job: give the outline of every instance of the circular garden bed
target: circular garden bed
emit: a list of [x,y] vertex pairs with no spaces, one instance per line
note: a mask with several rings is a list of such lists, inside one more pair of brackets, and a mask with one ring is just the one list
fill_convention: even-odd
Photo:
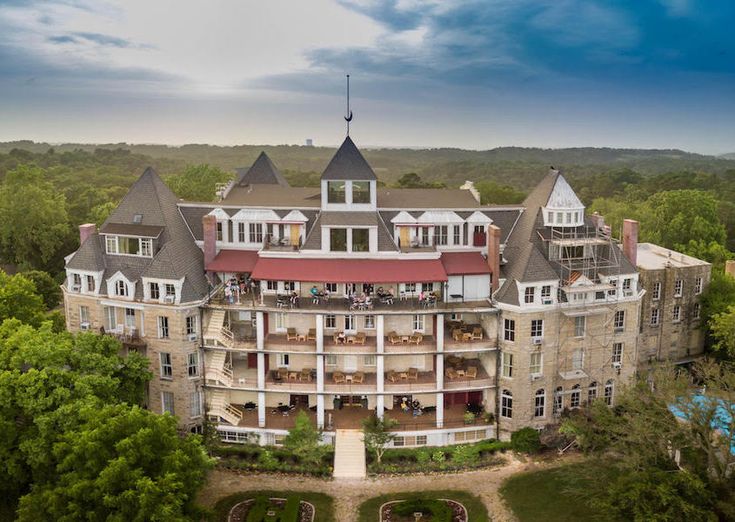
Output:
[[468,522],[468,512],[464,505],[454,500],[448,499],[422,499],[395,500],[386,502],[380,506],[380,522]]
[[227,522],[314,522],[316,511],[314,505],[308,502],[301,500],[294,496],[286,498],[260,496],[244,500],[234,505],[229,512]]

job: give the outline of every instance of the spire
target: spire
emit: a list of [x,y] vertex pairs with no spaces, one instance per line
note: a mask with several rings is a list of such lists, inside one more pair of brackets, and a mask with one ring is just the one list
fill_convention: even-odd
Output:
[[346,75],[347,85],[347,108],[346,115],[344,118],[347,123],[347,131],[346,136],[349,137],[350,126],[350,122],[351,122],[353,118],[353,114],[350,108],[350,81],[349,83],[350,75],[348,74]]
[[342,144],[333,157],[321,176],[321,179],[332,180],[352,180],[365,181],[377,179],[372,169],[349,136],[347,136]]

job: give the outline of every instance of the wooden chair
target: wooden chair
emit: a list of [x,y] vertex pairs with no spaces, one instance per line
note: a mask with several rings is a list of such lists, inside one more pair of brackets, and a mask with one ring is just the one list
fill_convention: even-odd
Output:
[[401,344],[401,337],[394,331],[392,331],[388,333],[388,339],[391,344]]
[[299,381],[302,382],[310,382],[312,381],[311,370],[310,368],[305,368],[303,369],[302,369],[299,375]]
[[316,328],[310,328],[308,331],[307,337],[307,341],[315,341],[316,339]]
[[398,381],[398,376],[395,371],[391,370],[390,370],[386,373],[386,377],[389,381],[394,383]]
[[287,332],[286,337],[287,335],[287,341],[293,341],[298,340],[298,335],[295,328],[287,328]]
[[452,332],[452,336],[454,340],[460,342],[462,339],[463,331],[459,328],[455,328]]
[[473,328],[471,338],[473,340],[482,340],[483,338],[483,331],[481,327],[478,326]]
[[409,344],[414,344],[418,345],[422,342],[423,338],[423,334],[419,333],[415,333],[409,337]]
[[468,366],[465,372],[465,376],[468,378],[473,379],[477,378],[478,370],[479,369],[475,366]]
[[363,332],[358,332],[355,337],[354,341],[354,345],[355,344],[365,345],[366,341],[366,334]]
[[364,373],[362,372],[355,372],[353,375],[352,380],[353,384],[362,384],[364,381]]
[[276,371],[277,378],[284,381],[288,379],[288,369],[286,368],[278,368]]
[[447,368],[445,371],[445,376],[451,380],[456,379],[458,376],[456,370],[453,368]]
[[419,372],[417,368],[410,367],[412,368],[409,368],[407,373],[408,375],[408,380],[412,380],[416,381],[418,380]]
[[333,372],[333,380],[335,384],[345,383],[346,381],[345,374],[341,372]]

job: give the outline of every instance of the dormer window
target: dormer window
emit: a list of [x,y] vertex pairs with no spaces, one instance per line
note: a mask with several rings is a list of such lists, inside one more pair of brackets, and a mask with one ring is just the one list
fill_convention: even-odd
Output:
[[173,284],[167,283],[166,282],[165,287],[166,296],[169,297],[175,296],[175,287]]
[[369,252],[369,229],[352,229],[352,252]]
[[347,252],[347,230],[342,228],[334,228],[330,230],[330,251],[337,252]]
[[[346,203],[346,181],[329,181],[327,184],[327,189],[328,203]],[[365,183],[368,187],[368,198],[367,202],[369,203],[369,184]]]
[[117,296],[121,296],[125,297],[128,296],[128,290],[127,286],[125,282],[121,280],[120,280],[116,282],[115,287],[115,293]]
[[117,254],[118,252],[118,248],[117,237],[115,236],[106,236],[106,252],[109,254]]
[[144,238],[125,236],[106,235],[106,253],[111,254],[132,255],[146,257],[152,257],[153,253],[153,242],[152,238]]
[[366,181],[352,181],[352,203],[370,203],[370,182]]

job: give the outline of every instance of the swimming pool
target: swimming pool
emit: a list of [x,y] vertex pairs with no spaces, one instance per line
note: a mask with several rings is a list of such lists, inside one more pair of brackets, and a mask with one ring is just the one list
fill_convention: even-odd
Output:
[[[729,433],[729,425],[732,418],[730,413],[726,407],[724,401],[713,397],[709,397],[701,394],[694,395],[694,401],[698,404],[713,405],[717,404],[715,416],[711,424],[711,426],[717,429],[725,435],[731,442],[731,453],[735,454],[735,433]],[[674,415],[681,419],[688,420],[687,414],[675,405],[670,405],[669,408]]]

